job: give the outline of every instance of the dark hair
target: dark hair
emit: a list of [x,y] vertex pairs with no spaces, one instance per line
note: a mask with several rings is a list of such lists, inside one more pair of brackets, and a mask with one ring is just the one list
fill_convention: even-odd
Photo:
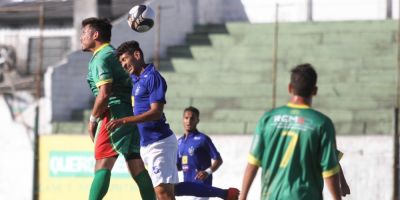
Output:
[[190,107],[185,108],[183,113],[187,112],[188,111],[192,112],[194,114],[199,118],[200,113],[198,109],[192,106],[188,106]]
[[316,86],[317,80],[317,74],[312,65],[307,63],[306,64],[302,64],[298,65],[294,68],[291,71],[291,78],[290,82],[294,90],[294,94],[304,97],[309,97],[311,96],[313,91]]
[[139,51],[141,55],[142,59],[143,57],[143,53],[140,47],[138,42],[134,40],[133,40],[122,43],[122,44],[118,47],[116,51],[116,55],[118,58],[123,54],[127,52],[130,54],[133,54],[135,50],[136,51]]
[[100,18],[90,17],[92,18],[87,18],[82,21],[82,27],[84,27],[88,25],[96,31],[99,32],[99,39],[104,42],[109,42],[111,39],[111,32],[112,26],[109,20],[105,18]]

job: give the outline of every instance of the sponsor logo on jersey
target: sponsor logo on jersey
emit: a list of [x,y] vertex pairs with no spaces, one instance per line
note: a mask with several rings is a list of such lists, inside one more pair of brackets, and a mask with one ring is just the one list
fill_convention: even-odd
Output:
[[194,155],[194,148],[192,145],[188,150],[189,155],[192,156]]
[[187,172],[189,170],[189,166],[187,165],[183,165],[182,167],[182,171]]
[[279,123],[293,123],[304,124],[305,120],[304,118],[298,116],[284,115],[278,115],[274,116],[274,122]]
[[188,158],[185,154],[185,156],[183,156],[181,161],[183,165],[184,164],[188,164]]
[[200,140],[202,138],[200,136],[196,136],[192,139],[196,140]]
[[136,88],[135,93],[135,95],[136,97],[139,93],[140,89],[140,85]]

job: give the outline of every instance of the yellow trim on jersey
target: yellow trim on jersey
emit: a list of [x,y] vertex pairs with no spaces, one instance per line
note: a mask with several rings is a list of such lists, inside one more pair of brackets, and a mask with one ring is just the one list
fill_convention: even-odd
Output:
[[307,109],[311,107],[309,106],[304,104],[300,104],[288,103],[287,106],[293,108],[303,109]]
[[104,43],[104,44],[97,48],[93,53],[94,56],[98,51],[99,51],[105,47],[109,45],[109,43]]
[[248,163],[253,164],[251,165],[261,166],[261,162],[255,157],[253,155],[249,154],[248,157]]
[[133,108],[135,104],[134,96],[131,96],[131,104]]
[[108,83],[112,83],[113,81],[113,79],[105,79],[107,80],[103,80],[96,83],[96,87],[100,87],[100,86]]
[[338,164],[337,166],[329,170],[323,172],[322,174],[323,178],[327,178],[336,174],[340,171],[340,167]]

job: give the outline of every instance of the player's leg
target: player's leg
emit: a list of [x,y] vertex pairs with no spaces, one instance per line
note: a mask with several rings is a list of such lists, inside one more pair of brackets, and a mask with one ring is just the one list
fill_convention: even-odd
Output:
[[101,200],[106,194],[108,190],[110,181],[111,174],[111,170],[114,165],[117,158],[117,156],[113,156],[115,157],[106,158],[98,160],[96,160],[95,167],[95,175],[90,189],[89,200]]
[[109,121],[110,117],[110,112],[106,111],[102,120],[98,124],[94,141],[95,145],[95,157],[96,161],[95,166],[95,175],[91,187],[89,196],[89,200],[101,200],[106,194],[108,190],[111,175],[111,171],[116,161],[118,156],[118,152],[116,152],[114,147],[111,141],[111,139],[105,126],[108,121]]
[[144,164],[141,158],[139,153],[133,153],[125,157],[128,169],[132,177],[135,181],[137,184],[140,191],[141,197],[144,200],[156,200],[155,193],[152,182],[147,170],[145,169]]
[[207,197],[217,197],[223,199],[231,200],[235,200],[238,199],[239,194],[239,190],[235,188],[223,189],[206,184],[202,183],[190,182],[183,182],[175,184],[175,195],[178,196],[186,196]]
[[177,142],[175,135],[172,135],[168,137],[141,148],[141,155],[148,167],[150,176],[155,190],[156,196],[158,200],[175,200],[174,189],[174,184],[178,182],[178,177],[176,164]]

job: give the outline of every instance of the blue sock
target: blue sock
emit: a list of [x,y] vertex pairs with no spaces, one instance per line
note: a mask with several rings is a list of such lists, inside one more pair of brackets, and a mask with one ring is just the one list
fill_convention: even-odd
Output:
[[193,182],[182,182],[175,184],[175,196],[186,196],[207,197],[218,197],[222,199],[223,199],[227,196],[227,192],[226,190],[211,186],[206,184]]

